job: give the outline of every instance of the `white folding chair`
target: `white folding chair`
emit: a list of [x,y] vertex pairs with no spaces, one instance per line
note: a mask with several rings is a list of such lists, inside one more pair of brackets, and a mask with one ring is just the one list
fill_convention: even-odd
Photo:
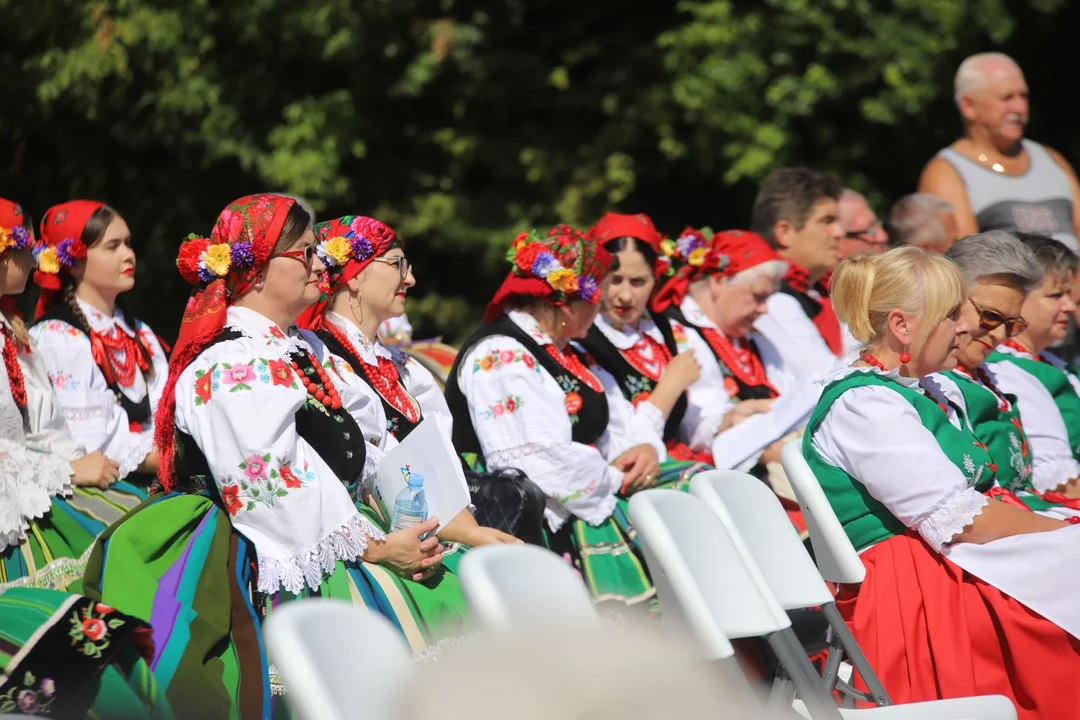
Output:
[[[806,692],[802,699],[813,718],[841,718],[840,711],[821,688],[819,679],[792,630],[788,616],[769,591],[764,577],[740,550],[731,534],[717,516],[697,497],[670,490],[649,490],[634,494],[629,502],[630,515],[642,545],[648,567],[659,594],[665,626],[673,624],[686,628],[710,658],[732,657],[729,639],[760,637],[766,640],[800,690],[812,686],[819,692]],[[774,693],[772,705],[785,698]]]
[[459,566],[459,578],[464,595],[476,621],[485,629],[501,631],[538,625],[565,627],[599,627],[600,620],[587,589],[575,570],[556,554],[541,547],[530,545],[491,545],[473,549],[466,553]]
[[763,636],[789,673],[801,694],[798,709],[814,720],[856,717],[931,720],[1016,720],[1016,712],[1008,698],[993,696],[843,711],[834,704],[791,630],[789,620],[742,540],[734,541],[736,534],[701,500],[693,496],[669,490],[653,490],[636,493],[630,500],[630,512],[654,579],[662,574],[670,585],[669,602],[661,601],[665,616],[675,603],[696,637],[707,647],[717,631],[731,638]]
[[[833,636],[824,682],[825,692],[831,692],[836,682],[836,670],[845,651],[871,691],[871,699],[881,705],[892,705],[882,684],[837,609],[833,598],[777,498],[767,486],[755,477],[735,471],[714,471],[697,475],[691,483],[691,494],[702,499],[740,541],[737,545],[753,559],[779,604],[786,610],[820,607],[829,621]],[[1015,717],[1015,709],[1007,698],[995,696],[954,699],[947,703],[951,717],[980,718]],[[917,704],[922,714],[934,711],[935,702]]]
[[350,720],[362,712],[365,720],[392,720],[395,716],[399,692],[412,676],[413,658],[405,639],[397,629],[382,616],[338,600],[308,598],[275,608],[263,630],[270,659],[286,683],[288,704],[302,720]]
[[817,479],[802,454],[802,439],[796,439],[785,444],[781,452],[781,462],[793,489],[807,525],[816,563],[822,577],[828,582],[858,584],[865,578],[865,568],[838,519]]

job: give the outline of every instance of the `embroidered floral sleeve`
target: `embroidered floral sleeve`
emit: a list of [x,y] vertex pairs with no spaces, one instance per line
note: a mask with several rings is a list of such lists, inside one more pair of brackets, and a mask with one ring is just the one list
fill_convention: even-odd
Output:
[[814,446],[826,461],[844,470],[856,479],[904,525],[914,529],[936,550],[953,541],[982,511],[989,499],[972,487],[979,468],[959,468],[945,455],[931,432],[924,427],[915,408],[898,393],[880,386],[854,387],[837,399],[813,436]]
[[615,507],[615,494],[622,482],[622,474],[610,466],[599,449],[573,442],[571,421],[566,408],[566,395],[558,384],[518,342],[503,336],[495,336],[478,343],[460,365],[459,382],[469,404],[470,415],[489,469],[516,468],[526,473],[548,496],[545,515],[551,528],[555,531],[574,515],[594,525],[606,521]]
[[[204,453],[234,526],[254,543],[258,555],[260,591],[271,593],[282,587],[296,593],[305,586],[318,590],[324,573],[333,572],[335,560],[351,561],[363,555],[370,537],[384,536],[356,510],[345,486],[315,450],[297,433],[296,412],[309,402],[317,412],[322,406],[310,398],[298,381],[287,359],[291,339],[268,344],[246,337],[212,346],[184,371],[177,385],[177,429],[188,433]],[[349,397],[343,385],[338,388],[345,406]]]
[[[141,427],[132,427],[126,413],[106,384],[104,377],[93,360],[89,341],[85,335],[63,322],[49,321],[31,328],[31,334],[65,420],[75,441],[90,451],[98,450],[120,464],[120,478],[136,470],[153,448],[153,428],[151,419]],[[136,387],[142,389],[135,400],[146,396],[147,388],[140,375],[136,380]]]

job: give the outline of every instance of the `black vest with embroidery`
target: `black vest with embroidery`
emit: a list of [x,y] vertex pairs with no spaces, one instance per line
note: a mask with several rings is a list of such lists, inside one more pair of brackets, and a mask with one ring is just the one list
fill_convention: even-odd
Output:
[[[643,398],[641,393],[652,394],[657,383],[632,364],[626,357],[604,334],[594,323],[581,345],[594,357],[598,365],[612,374],[625,397],[632,402],[647,399],[647,395]],[[688,407],[688,402],[685,392],[678,398],[665,424],[663,438],[666,442],[678,439],[680,426]],[[664,340],[664,344],[673,357],[679,352],[668,318],[661,315],[654,315],[653,319]]]
[[[137,402],[133,401],[123,392],[118,384],[107,379],[112,373],[98,364],[108,388],[114,395],[128,417],[129,422],[147,425],[151,420],[152,415],[149,394],[149,384],[147,383],[148,391],[141,401]],[[54,303],[50,308],[34,325],[53,320],[65,322],[83,334],[80,323],[71,307],[67,302],[60,301]]]
[[[488,337],[501,335],[510,337],[520,343],[536,362],[556,380],[567,396],[575,392],[580,398],[581,408],[571,416],[573,442],[592,445],[606,432],[609,419],[609,410],[606,397],[602,390],[598,392],[591,389],[559,364],[547,351],[508,317],[504,316],[479,328],[464,344],[457,355],[446,384],[445,396],[454,421],[453,443],[458,452],[482,455],[479,441],[472,423],[467,400],[460,388],[458,376],[463,361],[475,345]],[[464,372],[483,372],[483,358],[477,358],[473,368],[466,368]],[[588,359],[578,353],[578,357],[588,366]],[[496,356],[491,362],[499,361]],[[574,351],[569,346],[567,352]]]
[[[366,455],[366,445],[361,431],[354,418],[343,408],[335,410],[314,402],[309,398],[295,414],[296,431],[299,437],[306,441],[353,495],[360,480]],[[175,430],[175,481],[174,490],[182,492],[207,492],[220,505],[221,499],[205,456],[189,434]],[[217,344],[245,337],[239,330],[229,328],[221,332],[203,348],[202,352]],[[308,355],[290,355],[290,359],[295,360],[304,374],[315,375]]]
[[[685,326],[697,332],[708,347],[716,360],[727,385],[729,381],[734,382],[737,389],[734,397],[740,400],[772,399],[774,395],[768,385],[750,385],[742,381],[727,365],[707,340],[702,327],[688,321],[680,308],[672,307],[667,310],[671,317]],[[746,339],[752,351],[760,360],[760,352],[752,339]]]
[[[423,418],[422,411],[417,404],[419,411],[419,419],[415,424],[401,411],[386,399],[378,390],[370,375],[370,367],[354,352],[352,347],[346,347],[331,333],[325,330],[319,330],[316,334],[326,346],[330,352],[348,362],[358,377],[370,386],[380,399],[387,419],[387,431],[399,442],[405,439],[418,425]],[[404,370],[395,363],[400,373]],[[402,384],[403,391],[407,391]]]

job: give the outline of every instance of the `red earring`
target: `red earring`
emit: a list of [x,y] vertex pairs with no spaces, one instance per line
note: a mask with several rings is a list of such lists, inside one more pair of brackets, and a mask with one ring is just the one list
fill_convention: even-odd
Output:
[[905,350],[899,354],[899,360],[901,364],[907,364],[912,358],[905,348]]

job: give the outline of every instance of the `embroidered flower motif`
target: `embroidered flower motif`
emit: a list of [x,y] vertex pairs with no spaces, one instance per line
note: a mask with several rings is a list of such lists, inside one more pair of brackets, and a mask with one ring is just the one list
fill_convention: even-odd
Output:
[[501,364],[506,365],[513,363],[517,354],[514,350],[507,349],[499,352],[499,360]]
[[103,638],[107,632],[107,628],[104,622],[98,618],[88,618],[83,621],[82,628],[84,635],[89,639],[93,641],[97,641]]
[[72,613],[70,620],[71,628],[68,636],[72,638],[72,646],[78,646],[81,642],[80,652],[88,657],[95,659],[101,659],[103,651],[109,647],[110,643],[109,636],[111,631],[123,626],[126,622],[123,618],[119,617],[106,618],[114,610],[110,607],[100,603],[85,607]]
[[739,392],[739,386],[736,380],[731,376],[729,375],[724,377],[723,382],[725,391],[729,398],[735,398]]
[[236,484],[226,485],[221,488],[221,496],[226,509],[230,516],[234,516],[243,509],[243,503],[240,499],[240,486]]
[[293,489],[303,487],[303,482],[293,471],[288,465],[281,465],[280,473],[286,488]]
[[49,714],[55,691],[55,682],[50,678],[45,678],[38,684],[36,676],[28,670],[23,676],[21,684],[16,678],[10,678],[10,689],[0,697],[0,713],[13,713],[17,712],[24,715]]
[[195,403],[196,407],[202,406],[208,404],[212,395],[213,370],[197,370],[194,390],[196,397]]
[[268,332],[271,337],[278,340],[286,340],[287,337],[283,331],[276,325],[274,325],[269,328]]
[[583,405],[583,401],[581,395],[575,392],[570,392],[565,395],[564,403],[566,411],[572,416],[577,416]]
[[535,358],[525,350],[504,349],[502,350],[494,350],[489,354],[474,360],[473,367],[473,372],[489,372],[501,369],[520,361],[531,370],[536,368]]
[[243,470],[249,481],[257,481],[266,479],[267,475],[268,463],[270,459],[270,454],[261,455],[253,454],[240,464],[240,468]]
[[222,364],[222,378],[225,384],[235,386],[230,392],[234,392],[238,390],[250,390],[250,383],[256,379],[256,375],[253,363],[247,363],[245,364]]
[[270,377],[274,386],[293,386],[294,373],[290,364],[281,359],[271,359],[267,361]]
[[481,413],[482,419],[492,419],[515,413],[518,410],[524,405],[524,400],[519,396],[513,395],[509,395],[492,405]]

